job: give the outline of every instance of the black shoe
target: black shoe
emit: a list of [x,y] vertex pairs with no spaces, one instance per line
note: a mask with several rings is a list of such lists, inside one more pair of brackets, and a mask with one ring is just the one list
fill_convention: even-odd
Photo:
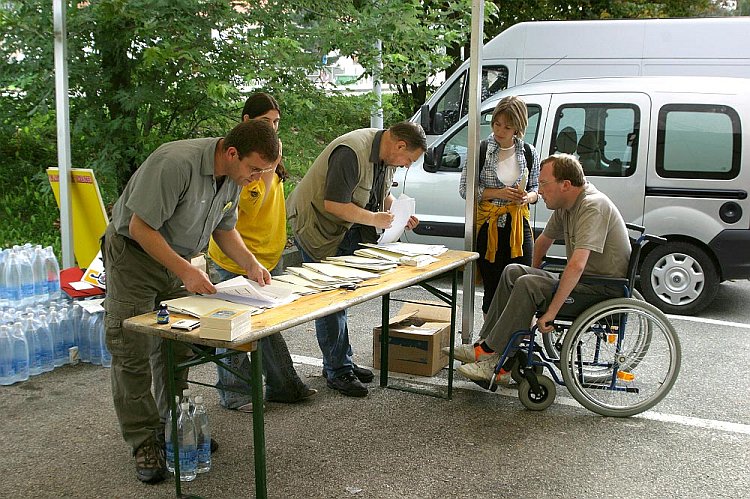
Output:
[[306,385],[302,385],[298,390],[296,394],[293,398],[285,397],[281,397],[267,396],[266,400],[270,402],[285,403],[291,404],[298,403],[311,397],[318,393],[317,390]]
[[360,382],[365,383],[369,383],[373,381],[374,377],[374,373],[370,370],[353,364],[353,371],[354,375],[358,378]]
[[164,451],[157,441],[147,441],[138,448],[135,453],[136,469],[137,478],[142,482],[150,484],[156,484],[163,481],[166,476],[166,464]]
[[365,397],[368,393],[368,388],[361,383],[354,373],[351,372],[335,378],[327,380],[327,386],[338,391],[346,396],[357,397]]
[[[360,382],[365,383],[369,383],[373,381],[374,377],[374,373],[367,369],[353,364],[352,369],[353,372]],[[322,371],[323,376],[326,380],[328,379],[326,370],[324,368]]]
[[219,448],[219,444],[212,438],[211,439],[210,446],[210,450],[211,454],[215,453],[218,449]]

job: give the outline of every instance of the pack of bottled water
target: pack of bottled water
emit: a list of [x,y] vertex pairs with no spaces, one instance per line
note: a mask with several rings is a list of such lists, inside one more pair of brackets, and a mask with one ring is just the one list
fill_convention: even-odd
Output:
[[[208,416],[202,396],[198,395],[193,398],[190,389],[184,389],[181,400],[179,396],[175,396],[175,407],[178,414],[177,433],[173,435],[171,408],[167,416],[165,427],[165,443],[167,468],[171,473],[175,473],[175,460],[179,461],[180,475],[180,481],[193,481],[198,474],[207,473],[211,467],[211,459],[210,444],[211,440]],[[174,445],[175,439],[178,443],[180,453],[175,456]]]
[[44,248],[27,244],[7,249],[0,249],[0,385],[9,385],[64,365],[77,363],[81,361],[107,367],[111,366],[111,357],[104,342],[104,331],[103,308],[98,300],[73,301],[61,292],[59,264],[51,247]]

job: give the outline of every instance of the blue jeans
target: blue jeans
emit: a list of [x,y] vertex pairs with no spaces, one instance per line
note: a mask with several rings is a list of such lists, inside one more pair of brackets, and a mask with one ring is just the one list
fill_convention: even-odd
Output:
[[[262,366],[266,381],[265,399],[271,401],[292,403],[301,400],[307,391],[307,386],[299,377],[296,372],[286,343],[281,334],[275,334],[262,338],[259,342],[262,360]],[[217,366],[218,382],[216,386],[219,392],[221,406],[231,409],[236,409],[251,402],[251,385],[228,371]],[[242,351],[225,358],[222,361],[241,373],[249,379],[251,375],[251,364],[248,355]],[[213,281],[218,282],[238,276],[209,261],[209,273]],[[217,354],[227,353],[229,350],[217,347]],[[241,390],[241,393],[229,390]]]
[[[346,309],[315,320],[316,335],[323,357],[323,367],[329,380],[352,372],[353,363],[352,358],[352,351],[349,338]],[[362,240],[358,228],[348,230],[344,239],[338,248],[335,256],[352,255],[354,251],[359,248],[359,244]],[[300,250],[303,262],[315,262],[315,260],[303,250],[298,241],[297,246]]]

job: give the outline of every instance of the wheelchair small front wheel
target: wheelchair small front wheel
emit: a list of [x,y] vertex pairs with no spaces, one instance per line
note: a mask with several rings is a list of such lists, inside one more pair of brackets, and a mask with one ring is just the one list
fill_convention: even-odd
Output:
[[523,378],[519,384],[518,391],[519,400],[527,409],[535,411],[541,411],[546,409],[554,402],[556,395],[556,385],[552,379],[543,375],[537,375],[538,389],[535,391],[528,379]]

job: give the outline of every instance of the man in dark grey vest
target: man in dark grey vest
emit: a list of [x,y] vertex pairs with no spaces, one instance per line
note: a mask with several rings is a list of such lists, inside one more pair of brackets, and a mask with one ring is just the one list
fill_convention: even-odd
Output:
[[[371,129],[354,130],[336,139],[323,150],[287,201],[287,214],[304,261],[310,262],[319,261],[328,256],[352,254],[361,242],[376,242],[375,230],[391,227],[393,216],[388,210],[395,198],[389,192],[395,167],[408,167],[426,151],[426,136],[421,126],[404,121],[385,130]],[[351,346],[349,341],[346,311],[341,311],[315,321],[317,338],[323,355],[323,372],[329,387],[349,396],[364,397],[369,392],[364,384],[373,380],[373,372],[353,364]],[[415,227],[419,221],[412,215],[407,225],[408,230]]]

